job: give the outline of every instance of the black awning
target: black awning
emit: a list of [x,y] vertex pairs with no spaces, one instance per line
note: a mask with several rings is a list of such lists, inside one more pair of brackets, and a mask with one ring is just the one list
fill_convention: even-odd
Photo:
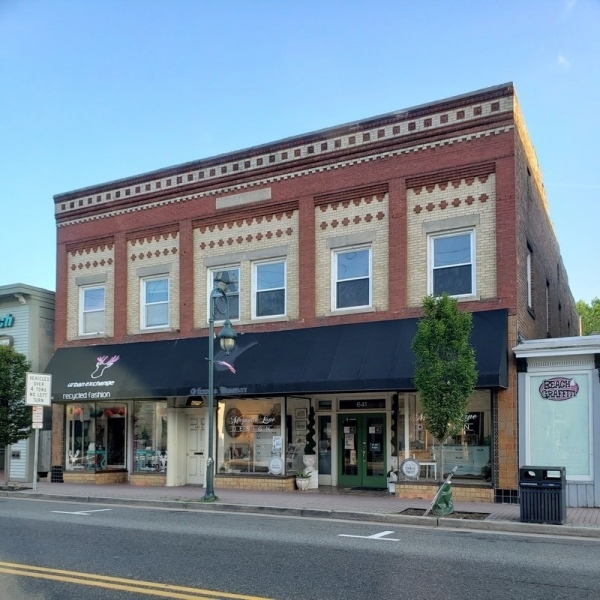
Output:
[[[233,396],[364,391],[368,392],[413,390],[414,357],[411,346],[417,325],[417,319],[394,320],[239,335],[235,350],[227,356],[215,345],[215,394]],[[206,337],[153,342],[142,342],[57,349],[45,371],[53,375],[52,390],[55,401],[95,401],[134,398],[157,398],[169,396],[206,396],[208,382],[207,341]],[[479,388],[507,387],[507,310],[474,312],[471,341],[476,351]],[[234,370],[234,374],[227,366],[216,361],[227,362]]]

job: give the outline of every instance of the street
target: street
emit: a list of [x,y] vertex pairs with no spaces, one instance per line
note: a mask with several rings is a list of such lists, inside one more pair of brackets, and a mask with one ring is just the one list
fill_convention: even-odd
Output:
[[241,514],[183,511],[7,498],[0,500],[0,600],[64,600],[172,598],[218,598],[294,600],[403,599],[419,600],[488,598],[573,600],[600,597],[600,540],[589,540],[393,526],[383,524]]

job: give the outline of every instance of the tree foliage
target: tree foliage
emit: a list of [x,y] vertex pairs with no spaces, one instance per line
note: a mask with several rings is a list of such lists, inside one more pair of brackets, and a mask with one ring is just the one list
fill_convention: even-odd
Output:
[[31,423],[31,408],[25,404],[25,394],[26,374],[31,367],[25,356],[8,346],[0,346],[0,445],[7,445],[15,443],[29,436]]
[[583,300],[578,301],[576,305],[577,311],[581,319],[582,335],[589,335],[593,333],[600,333],[600,298],[596,296],[589,305]]
[[472,314],[459,311],[456,300],[445,294],[438,298],[426,297],[423,303],[424,313],[418,324],[418,329],[412,344],[416,359],[414,383],[419,393],[425,422],[430,433],[442,444],[449,435],[455,435],[462,430],[466,422],[468,397],[472,394],[477,380],[477,375],[474,351],[470,344],[469,338],[472,327]]

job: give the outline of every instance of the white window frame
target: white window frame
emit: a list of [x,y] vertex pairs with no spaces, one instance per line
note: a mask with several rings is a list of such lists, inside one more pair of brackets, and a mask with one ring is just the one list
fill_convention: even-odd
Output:
[[[332,250],[332,258],[331,262],[332,266],[331,275],[332,275],[331,300],[331,304],[332,312],[342,312],[368,308],[372,307],[373,280],[372,249],[372,245],[360,245],[362,246],[343,247]],[[357,305],[346,307],[338,308],[337,303],[337,285],[340,281],[338,278],[338,256],[342,254],[347,254],[353,252],[361,252],[368,251],[368,303],[363,305]],[[365,277],[359,277],[355,278],[351,278],[340,280],[343,281],[361,280]]]
[[[141,278],[140,316],[140,326],[142,330],[151,330],[162,329],[170,327],[170,302],[171,298],[170,289],[170,276],[167,274],[160,274],[162,275],[150,276]],[[146,287],[149,282],[157,281],[158,280],[167,280],[167,300],[161,302],[146,304]],[[146,310],[147,306],[153,306],[166,303],[167,307],[167,320],[166,324],[154,325],[149,326],[146,322]]]
[[[79,334],[82,336],[91,336],[106,333],[106,286],[102,284],[102,285],[95,284],[93,285],[80,286],[79,291]],[[85,294],[89,291],[96,290],[101,288],[103,291],[103,305],[102,309],[98,309],[86,311],[85,308]],[[85,315],[93,312],[102,312],[104,315],[103,322],[103,326],[100,331],[85,331]]]
[[452,265],[453,267],[460,266],[471,265],[471,290],[469,293],[450,295],[454,298],[471,298],[477,295],[477,291],[476,262],[475,258],[476,254],[476,232],[475,228],[467,228],[469,229],[452,230],[428,235],[428,295],[434,295],[434,271],[449,267],[443,267],[434,269],[434,264],[435,240],[442,238],[455,237],[467,234],[470,234],[470,263],[457,263]]
[[[236,294],[226,293],[226,297],[234,296],[238,297],[239,316],[235,318],[230,317],[230,321],[240,321],[242,309],[241,301],[242,285],[242,274],[241,265],[237,264],[230,265],[226,265],[208,269],[207,284],[207,322],[213,310],[211,296],[214,284],[214,274],[220,272],[225,271],[238,270],[238,291]],[[222,319],[215,317],[215,322],[224,321],[225,317],[224,315]]]
[[[269,319],[285,317],[287,313],[288,292],[287,287],[287,258],[279,258],[266,261],[259,261],[252,263],[252,309],[252,319]],[[257,295],[261,292],[280,290],[280,289],[284,289],[284,302],[283,313],[274,315],[269,315],[261,316],[257,315]],[[284,281],[283,288],[279,288],[281,287],[259,290],[257,289],[258,275],[257,273],[259,268],[271,264],[278,264],[283,262],[284,274]]]

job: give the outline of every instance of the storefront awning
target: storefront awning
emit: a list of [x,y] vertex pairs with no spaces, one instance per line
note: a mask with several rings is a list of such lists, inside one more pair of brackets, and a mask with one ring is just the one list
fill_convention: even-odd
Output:
[[[417,326],[417,319],[393,320],[239,335],[235,350],[228,356],[215,343],[215,395],[220,396],[234,396],[347,392],[405,391],[414,389],[413,379],[414,361],[411,345]],[[52,388],[54,402],[78,402],[138,398],[158,398],[170,396],[206,396],[208,382],[207,341],[205,337],[162,341],[64,348],[55,352],[46,370],[53,375]],[[474,312],[471,342],[476,352],[479,388],[507,387],[507,310]]]

